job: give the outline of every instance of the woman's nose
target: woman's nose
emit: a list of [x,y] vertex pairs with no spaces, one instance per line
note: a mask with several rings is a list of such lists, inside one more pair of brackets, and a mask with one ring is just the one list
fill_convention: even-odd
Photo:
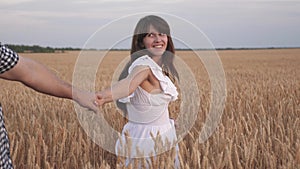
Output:
[[155,34],[155,39],[154,37],[155,42],[160,42],[161,40],[161,36],[160,38],[159,34]]

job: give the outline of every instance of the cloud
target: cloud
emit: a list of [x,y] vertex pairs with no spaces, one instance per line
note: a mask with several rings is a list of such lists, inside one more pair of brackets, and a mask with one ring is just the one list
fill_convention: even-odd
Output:
[[14,5],[24,3],[31,2],[35,0],[0,0],[0,3],[3,5]]
[[[64,39],[64,43],[77,45],[84,41],[86,37],[100,27],[113,21],[119,18],[137,13],[150,12],[159,12],[166,13],[186,19],[197,26],[216,42],[220,45],[224,44],[229,45],[240,43],[241,46],[247,44],[271,44],[276,40],[285,44],[289,43],[298,45],[300,43],[296,35],[300,33],[298,28],[300,27],[298,20],[300,15],[300,1],[266,0],[244,0],[240,2],[237,0],[152,0],[150,1],[140,0],[43,0],[0,0],[1,5],[0,16],[2,24],[0,31],[2,41],[32,43],[34,42],[54,44],[58,43],[57,40],[49,41],[59,33],[60,39]],[[78,37],[83,37],[83,40],[77,42]],[[280,38],[285,36],[293,38]],[[230,37],[236,37],[236,40]]]
[[91,3],[99,3],[114,2],[138,2],[138,0],[78,0],[74,2],[77,3],[82,3],[86,4]]
[[138,4],[149,3],[158,3],[162,4],[171,3],[186,2],[183,0],[154,0],[150,1],[140,0],[77,0],[72,2],[75,2],[73,3],[84,4],[93,4],[110,3],[134,3]]

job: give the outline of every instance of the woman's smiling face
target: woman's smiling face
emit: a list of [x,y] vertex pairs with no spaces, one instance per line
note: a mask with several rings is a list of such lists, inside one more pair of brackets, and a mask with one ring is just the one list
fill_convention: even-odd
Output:
[[149,28],[149,32],[145,37],[144,36],[143,43],[146,49],[148,49],[149,53],[150,51],[152,55],[157,56],[162,56],[165,51],[167,47],[168,41],[168,39],[167,34],[161,33],[156,30],[151,24]]

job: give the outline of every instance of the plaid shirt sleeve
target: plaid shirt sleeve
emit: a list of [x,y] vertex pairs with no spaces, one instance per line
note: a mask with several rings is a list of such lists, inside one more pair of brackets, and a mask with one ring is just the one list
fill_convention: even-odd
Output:
[[17,63],[19,59],[19,58],[18,54],[0,43],[0,74],[5,72],[9,70],[14,67]]

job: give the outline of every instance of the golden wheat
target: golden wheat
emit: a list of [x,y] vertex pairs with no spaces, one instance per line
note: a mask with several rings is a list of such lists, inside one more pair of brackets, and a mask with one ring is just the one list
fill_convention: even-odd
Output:
[[[218,51],[225,70],[227,85],[227,97],[225,109],[217,129],[205,143],[199,144],[198,138],[206,117],[209,111],[210,99],[210,81],[204,66],[192,51],[178,51],[177,55],[184,60],[196,77],[200,92],[201,103],[196,122],[188,133],[179,144],[179,159],[181,168],[250,168],[300,168],[300,73],[299,69],[300,61],[300,49],[274,49],[272,50],[230,50]],[[17,169],[42,168],[55,168],[64,169],[76,168],[80,169],[101,168],[120,168],[125,162],[124,158],[116,156],[104,150],[90,139],[81,126],[71,101],[52,97],[37,93],[18,83],[1,80],[1,93],[0,98],[4,111],[6,126],[9,134],[13,164]],[[67,81],[71,82],[78,51],[54,54],[21,54],[22,56],[32,58],[46,65],[60,77]],[[97,73],[96,89],[100,90],[110,85],[113,73],[121,60],[129,55],[129,51],[113,51],[108,53],[101,64]],[[108,123],[117,131],[121,131],[123,126],[126,122],[114,104],[108,104],[103,109],[103,114]],[[155,158],[149,158],[152,164],[151,168],[170,168],[174,167],[175,150],[171,149]],[[180,108],[180,100],[170,105],[170,117],[176,118]],[[147,162],[143,159],[137,159],[127,168],[134,168],[138,165],[146,166]]]

